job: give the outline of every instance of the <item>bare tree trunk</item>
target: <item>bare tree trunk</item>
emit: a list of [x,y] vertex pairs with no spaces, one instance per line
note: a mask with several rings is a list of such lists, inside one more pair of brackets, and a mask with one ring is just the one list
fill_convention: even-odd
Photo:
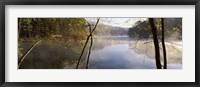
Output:
[[98,18],[96,23],[93,29],[92,29],[90,24],[86,21],[88,24],[91,31],[90,33],[87,37],[85,44],[82,50],[81,54],[77,63],[76,69],[78,69],[80,62],[86,47],[90,37],[92,36],[92,34],[96,28],[98,23],[99,23],[99,18]]
[[157,37],[157,31],[156,27],[154,23],[154,19],[153,18],[149,18],[149,22],[152,29],[151,29],[153,36],[154,43],[155,51],[155,58],[157,69],[162,69],[162,67],[160,61],[160,56],[159,45]]
[[[91,42],[88,55],[86,66],[86,69],[90,68],[89,67],[89,62],[91,51],[92,46],[93,42],[93,39],[91,34]],[[92,31],[90,27],[90,32],[92,35]]]
[[165,27],[164,22],[164,18],[161,18],[162,24],[162,44],[163,52],[164,64],[163,68],[166,69],[167,69],[167,64],[166,51],[164,37],[165,39],[164,34],[164,25]]

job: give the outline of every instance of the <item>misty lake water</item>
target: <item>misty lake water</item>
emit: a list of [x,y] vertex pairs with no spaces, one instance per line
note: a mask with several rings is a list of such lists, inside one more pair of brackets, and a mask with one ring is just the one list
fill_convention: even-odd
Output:
[[[93,49],[92,52],[90,62],[91,62],[90,67],[96,69],[96,68],[107,69],[154,69],[156,68],[155,63],[155,59],[153,58],[149,58],[149,56],[145,54],[137,52],[136,53],[137,48],[136,48],[132,48],[136,46],[135,44],[143,44],[139,42],[136,43],[136,41],[131,39],[127,36],[112,36],[108,37],[104,36],[100,37],[96,37],[94,40],[94,48],[95,48],[96,45],[103,45],[102,47],[98,49]],[[168,68],[180,68],[183,66],[179,63],[169,63],[168,66]],[[144,48],[146,49],[145,45],[141,45],[143,46],[139,46],[138,48]],[[150,50],[153,51],[154,51],[154,49]],[[150,54],[153,55],[155,54]]]
[[[143,40],[137,41],[128,37],[129,36],[93,36],[94,42],[92,48],[92,52],[90,56],[90,60],[89,67],[91,69],[156,69],[154,53],[154,48],[153,43],[149,40]],[[75,68],[78,59],[80,55],[80,51],[78,54],[71,50],[76,49],[81,49],[83,48],[79,46],[74,43],[71,48],[64,47],[65,43],[60,42],[54,43],[49,44],[47,40],[42,42],[37,46],[35,48],[24,61],[21,66],[21,68],[26,69],[38,68],[38,69],[42,68],[51,69],[56,68],[54,69],[63,68]],[[181,41],[175,41],[177,42],[172,42],[177,44],[179,45],[173,45],[172,47],[172,44],[166,43],[168,62],[168,68],[171,69],[181,69],[182,67],[182,46]],[[88,52],[85,52],[80,68],[85,68],[87,53]],[[24,44],[24,46],[26,45],[28,44]],[[55,50],[59,50],[59,52],[57,51]],[[163,61],[162,58],[161,61]]]

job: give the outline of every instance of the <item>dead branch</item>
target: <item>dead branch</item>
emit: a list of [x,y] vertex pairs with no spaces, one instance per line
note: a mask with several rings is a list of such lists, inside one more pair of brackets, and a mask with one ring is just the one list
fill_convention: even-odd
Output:
[[22,57],[21,59],[20,57],[20,61],[18,63],[18,68],[19,68],[21,64],[28,54],[32,51],[35,46],[41,42],[44,38],[41,39],[34,44],[33,45]]

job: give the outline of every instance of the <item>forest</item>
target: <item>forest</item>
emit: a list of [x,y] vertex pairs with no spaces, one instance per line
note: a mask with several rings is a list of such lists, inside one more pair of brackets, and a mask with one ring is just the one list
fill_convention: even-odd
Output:
[[[140,18],[18,18],[18,68],[21,69],[181,69],[182,67],[182,18],[145,18],[145,20],[141,20]],[[125,23],[131,26],[124,27]]]
[[[172,19],[168,18],[170,19],[165,19],[165,39],[177,40],[181,40],[182,38],[182,19],[180,18],[170,18]],[[135,25],[133,27],[129,28],[128,35],[131,37],[139,39],[140,37],[140,39],[144,39],[151,38],[152,36],[151,29],[150,25],[148,21],[137,21]],[[153,20],[155,21],[155,27],[156,25],[158,32],[157,30],[158,38],[161,38],[162,33],[161,20],[161,19],[157,19]]]

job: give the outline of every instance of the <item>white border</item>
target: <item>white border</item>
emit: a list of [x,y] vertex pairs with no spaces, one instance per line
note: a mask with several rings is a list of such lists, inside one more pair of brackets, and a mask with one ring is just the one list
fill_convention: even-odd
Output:
[[[5,61],[6,65],[5,76],[5,81],[8,82],[194,82],[195,80],[195,5],[176,5],[178,6],[173,5],[157,6],[147,5],[143,6],[139,5],[135,5],[131,6],[132,5],[121,6],[123,5],[117,6],[118,5],[106,6],[99,5],[97,6],[79,6],[75,5],[61,6],[45,6],[41,5],[35,6],[27,5],[21,6],[23,5],[6,5],[5,9],[6,21],[5,29],[6,33],[6,37],[5,41],[6,47],[6,55]],[[63,69],[56,69],[58,70],[53,69],[47,70],[49,69],[39,70],[17,70],[17,17],[182,17],[183,19],[183,69],[179,70],[148,70],[132,69],[102,70],[103,69],[95,70],[85,70]]]

